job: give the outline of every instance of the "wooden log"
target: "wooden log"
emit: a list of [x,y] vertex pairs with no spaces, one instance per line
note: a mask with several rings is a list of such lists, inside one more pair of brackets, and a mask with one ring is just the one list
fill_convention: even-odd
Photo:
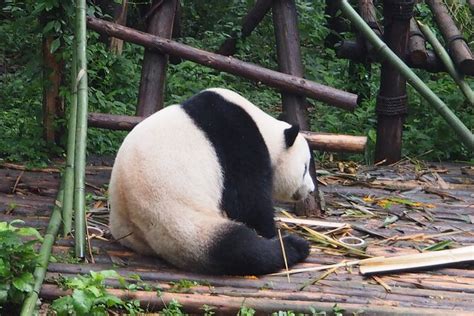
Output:
[[427,54],[426,49],[425,40],[423,35],[419,29],[417,23],[413,17],[410,21],[408,52],[408,58],[411,65],[424,65],[427,61]]
[[[385,161],[384,164],[391,164],[401,159],[402,135],[404,118],[407,113],[407,99],[406,80],[397,69],[397,68],[387,61],[383,61],[381,69],[381,80],[376,109],[377,113],[377,136],[375,152],[375,162]],[[414,3],[401,0],[385,0],[383,9],[384,19],[384,40],[388,46],[397,56],[404,57],[406,53],[408,40],[409,28],[409,23],[412,13]]]
[[[368,139],[364,136],[360,136],[342,135],[302,131],[302,132],[312,149],[334,152],[364,152],[366,145]],[[143,117],[96,113],[89,113],[89,117],[88,122],[90,127],[102,128],[114,130],[131,130],[145,118]]]
[[[368,53],[362,43],[354,40],[344,40],[335,46],[337,56],[340,58],[344,58],[352,60],[357,62],[361,62],[365,57]],[[423,63],[417,64],[412,63],[410,58],[407,59],[407,65],[413,68],[425,70],[429,72],[435,73],[442,72],[447,72],[440,60],[432,50],[426,50],[426,59]],[[372,56],[369,57],[369,62],[375,62],[371,59]]]
[[474,75],[474,58],[470,49],[449,13],[442,0],[426,0],[432,12],[443,37],[447,48],[457,67],[464,75]]
[[[159,311],[168,305],[173,299],[179,302],[183,307],[183,312],[190,313],[202,314],[204,304],[214,307],[214,311],[221,315],[236,315],[243,305],[252,308],[257,311],[257,315],[271,314],[273,312],[290,310],[297,313],[310,313],[314,310],[320,311],[324,311],[329,313],[333,311],[334,306],[334,302],[325,302],[298,300],[279,299],[251,297],[245,298],[243,303],[241,297],[234,297],[217,295],[203,294],[170,293],[164,292],[158,296],[155,292],[139,291],[131,291],[115,289],[107,289],[107,292],[124,300],[136,300],[140,301],[141,306],[150,311]],[[347,313],[357,313],[362,310],[366,313],[372,315],[425,315],[428,313],[431,315],[445,315],[446,311],[438,309],[423,308],[421,309],[393,306],[381,303],[380,305],[366,304],[342,303],[339,307],[343,309]],[[49,300],[53,300],[59,297],[72,294],[70,290],[65,291],[61,289],[56,285],[44,284],[40,293],[40,297]],[[469,315],[469,313],[460,311],[456,311],[456,315]]]
[[341,58],[349,59],[353,61],[360,62],[364,61],[367,57],[367,50],[365,46],[360,41],[350,40],[343,40],[335,45],[336,57]]
[[302,132],[311,148],[316,149],[321,151],[340,152],[356,152],[360,153],[364,152],[367,144],[367,137],[363,136],[342,135],[334,134],[322,133],[308,132],[302,131]]
[[[242,39],[249,36],[251,33],[263,19],[272,6],[272,0],[257,0],[254,6],[247,14],[242,20],[242,25],[240,33],[240,38]],[[219,48],[216,52],[218,54],[229,56],[234,54],[236,50],[236,45],[239,35],[234,31],[229,38],[225,40],[223,44]]]
[[163,53],[173,54],[200,64],[220,70],[252,80],[263,83],[272,87],[313,98],[337,107],[343,108],[349,110],[353,110],[357,104],[357,95],[343,91],[307,80],[300,77],[288,75],[236,59],[208,52],[169,40],[141,32],[109,22],[91,17],[88,17],[88,24],[89,28],[112,36],[118,37],[130,42],[144,46],[148,48],[155,49]]
[[[143,61],[136,116],[149,116],[163,107],[165,82],[168,60],[168,55],[146,48]],[[174,20],[177,8],[177,0],[155,0],[152,7],[158,5],[160,6],[152,13],[148,23],[147,32],[162,38],[170,39],[172,35]]]
[[[373,0],[359,0],[358,3],[360,15],[373,31],[381,38],[383,31],[377,20],[376,10],[374,5]],[[364,44],[365,48],[368,53],[371,60],[377,60],[377,53],[374,49],[372,44],[366,39],[359,35],[357,41]]]

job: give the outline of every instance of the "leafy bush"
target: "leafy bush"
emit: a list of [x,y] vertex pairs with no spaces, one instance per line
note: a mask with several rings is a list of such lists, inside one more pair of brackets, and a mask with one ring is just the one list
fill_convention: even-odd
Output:
[[89,276],[79,276],[72,278],[66,278],[61,280],[61,285],[66,289],[73,289],[72,295],[68,295],[57,299],[53,301],[51,308],[56,312],[58,316],[74,314],[78,316],[85,315],[108,315],[108,309],[116,309],[125,312],[130,315],[136,315],[144,311],[141,309],[139,300],[125,301],[113,295],[107,293],[104,282],[106,278],[113,278],[121,280],[121,284],[125,281],[115,270],[105,270],[98,272],[91,271]]
[[9,223],[5,222],[0,222],[0,312],[3,306],[22,303],[26,295],[33,290],[34,281],[33,272],[36,266],[38,256],[35,249],[36,244],[43,239],[36,229],[28,227],[17,227],[14,225],[24,223],[19,220],[14,220]]

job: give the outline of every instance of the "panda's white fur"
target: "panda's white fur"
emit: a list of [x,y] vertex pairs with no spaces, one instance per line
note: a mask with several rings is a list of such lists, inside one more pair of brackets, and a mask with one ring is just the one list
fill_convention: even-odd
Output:
[[[295,128],[266,114],[240,95],[229,90],[216,88],[207,90],[181,105],[169,106],[147,118],[139,124],[128,134],[118,152],[113,168],[109,189],[111,210],[110,219],[111,234],[124,245],[140,253],[157,255],[174,265],[184,269],[208,273],[231,274],[260,274],[273,272],[283,268],[283,260],[279,243],[274,237],[273,209],[270,201],[261,203],[257,200],[268,201],[265,186],[273,184],[270,190],[274,198],[287,201],[303,198],[315,188],[308,171],[310,154],[306,140],[301,135],[289,136],[292,143],[288,148],[286,134]],[[224,137],[218,133],[210,134],[205,129],[215,129],[214,123],[218,123],[211,110],[198,119],[207,102],[212,103],[215,109],[227,108],[230,112],[246,113],[255,124],[265,144],[249,145],[249,156],[255,149],[268,151],[271,171],[269,181],[251,178],[260,170],[249,170],[249,178],[244,174],[247,166],[252,169],[252,162],[234,161],[228,155],[223,167],[223,149],[217,147],[215,139]],[[302,260],[308,255],[308,245],[304,240],[292,235],[284,236],[285,247],[289,263],[293,264]],[[253,132],[245,130],[241,138],[239,133],[230,131],[232,137],[237,137],[235,152],[246,151],[245,144],[254,142]],[[233,196],[248,197],[263,207],[241,217],[239,212],[248,212],[240,206],[253,206],[252,202],[229,201],[229,195],[224,195],[224,190]],[[227,178],[237,163],[238,181],[234,183]],[[240,128],[238,118],[229,117],[231,123]],[[233,185],[237,183],[238,188],[226,188],[225,179]],[[232,205],[236,205],[234,210],[223,209],[223,205]],[[257,194],[250,193],[254,184]],[[189,112],[194,105],[199,111]],[[217,139],[222,143],[225,139]]]

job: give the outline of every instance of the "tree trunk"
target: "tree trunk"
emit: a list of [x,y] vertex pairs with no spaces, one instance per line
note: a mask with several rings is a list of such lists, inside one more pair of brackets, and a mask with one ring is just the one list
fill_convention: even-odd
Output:
[[44,139],[50,143],[59,143],[60,131],[56,128],[55,123],[56,118],[64,116],[64,104],[63,99],[58,95],[62,77],[62,69],[63,67],[62,62],[57,60],[55,55],[51,53],[51,49],[54,38],[50,36],[47,37],[43,37],[42,52],[43,50],[43,130]]

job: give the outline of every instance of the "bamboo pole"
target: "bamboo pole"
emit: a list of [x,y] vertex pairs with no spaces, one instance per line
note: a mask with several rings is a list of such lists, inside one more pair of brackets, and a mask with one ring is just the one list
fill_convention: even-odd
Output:
[[98,32],[119,38],[149,48],[155,49],[163,53],[177,56],[211,68],[223,71],[265,84],[271,87],[316,99],[331,105],[352,111],[357,106],[358,96],[354,94],[327,86],[299,77],[286,74],[233,58],[224,56],[199,49],[170,40],[137,31],[133,29],[92,17],[88,17],[87,22],[89,28]]
[[354,25],[376,48],[381,58],[394,65],[413,87],[428,101],[453,129],[464,144],[470,151],[474,150],[474,137],[471,132],[447,106],[437,95],[433,93],[425,83],[397,56],[386,45],[370,28],[350,5],[347,0],[338,0],[343,13]]
[[43,242],[41,246],[36,267],[33,274],[34,276],[35,282],[33,286],[33,290],[29,293],[23,303],[23,304],[20,316],[28,316],[33,315],[41,288],[46,274],[52,248],[60,227],[62,218],[61,213],[61,206],[63,201],[64,191],[64,177],[63,179],[53,209]]
[[77,257],[82,258],[85,256],[85,231],[86,227],[85,220],[85,171],[87,124],[87,111],[88,97],[87,93],[86,36],[86,0],[76,0],[76,26],[75,35],[77,42],[77,66],[78,74],[76,82],[77,88],[77,112],[75,156],[74,163],[75,167],[74,171],[74,188],[75,232],[75,243],[76,241],[75,252]]
[[77,47],[76,38],[73,42],[72,63],[71,85],[72,95],[68,125],[68,135],[67,146],[66,167],[64,177],[65,178],[64,193],[64,199],[62,211],[63,225],[63,234],[65,236],[71,233],[73,208],[74,180],[74,166],[76,125],[77,115],[77,50],[76,52]]
[[454,63],[445,49],[428,26],[423,24],[418,21],[419,28],[423,33],[426,38],[432,46],[435,52],[443,63],[447,71],[458,85],[460,89],[472,106],[474,103],[474,94],[469,85],[464,79],[464,75],[459,73],[455,67]]

